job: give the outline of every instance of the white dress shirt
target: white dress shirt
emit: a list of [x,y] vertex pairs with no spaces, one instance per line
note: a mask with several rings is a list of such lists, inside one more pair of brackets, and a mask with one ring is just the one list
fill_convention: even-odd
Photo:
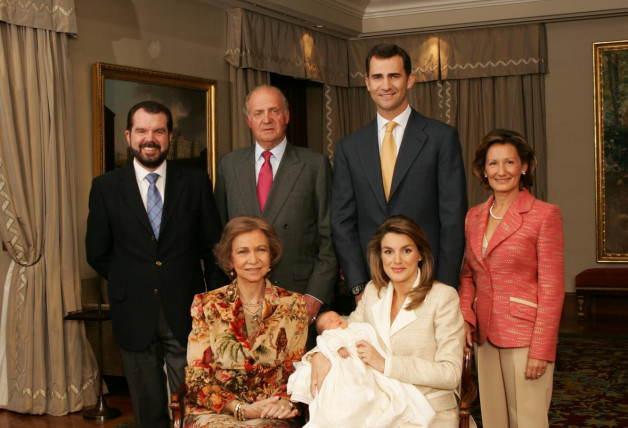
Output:
[[[284,138],[282,142],[271,150],[270,162],[272,167],[273,179],[279,166],[287,145],[287,138]],[[255,150],[255,173],[256,185],[258,179],[260,170],[264,162],[264,158],[262,154],[265,150],[256,141]]]
[[[399,115],[392,120],[398,125],[392,130],[393,137],[397,147],[397,153],[398,153],[405,131],[411,112],[411,107],[408,105],[404,111]],[[378,141],[380,152],[382,143],[386,130],[386,125],[390,120],[384,119],[378,112],[377,117]]]
[[150,171],[146,169],[134,158],[133,163],[137,182],[140,193],[145,209],[147,208],[147,194],[150,183],[145,177],[152,172],[156,173],[160,176],[155,184],[161,196],[162,204],[165,200],[165,187],[167,163],[165,160],[155,171]]

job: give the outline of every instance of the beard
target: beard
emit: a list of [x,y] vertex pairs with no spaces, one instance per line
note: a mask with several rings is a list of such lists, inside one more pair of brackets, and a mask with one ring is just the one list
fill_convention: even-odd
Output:
[[161,150],[161,148],[158,144],[151,142],[146,142],[141,144],[138,149],[131,148],[133,154],[140,164],[149,169],[156,168],[161,165],[166,158],[168,154],[169,150],[169,146],[163,151],[160,151],[158,157],[147,157],[141,153],[142,148],[155,148]]

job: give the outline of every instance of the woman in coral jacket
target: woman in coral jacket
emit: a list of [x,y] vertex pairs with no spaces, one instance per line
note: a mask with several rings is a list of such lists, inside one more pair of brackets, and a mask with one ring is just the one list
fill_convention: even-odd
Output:
[[533,150],[521,135],[513,131],[498,129],[488,134],[477,149],[473,166],[473,173],[485,188],[491,188],[493,193],[487,201],[473,208],[467,213],[465,225],[466,251],[459,292],[461,307],[465,322],[466,344],[470,347],[475,341],[482,419],[484,428],[548,427],[548,412],[551,399],[558,330],[564,296],[563,241],[562,220],[559,208],[534,198],[528,190],[532,185],[536,161]]

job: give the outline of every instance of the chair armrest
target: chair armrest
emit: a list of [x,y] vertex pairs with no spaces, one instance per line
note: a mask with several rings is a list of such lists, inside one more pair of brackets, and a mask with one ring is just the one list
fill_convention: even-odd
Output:
[[473,381],[472,374],[473,352],[471,348],[466,348],[464,352],[463,363],[463,368],[461,381],[460,402],[460,408],[459,412],[460,420],[460,428],[469,428],[470,411],[470,407],[477,397],[477,388]]
[[183,425],[183,421],[185,410],[185,398],[187,394],[187,389],[184,381],[179,387],[176,392],[171,395],[171,402],[169,406],[173,413],[173,428],[181,428]]

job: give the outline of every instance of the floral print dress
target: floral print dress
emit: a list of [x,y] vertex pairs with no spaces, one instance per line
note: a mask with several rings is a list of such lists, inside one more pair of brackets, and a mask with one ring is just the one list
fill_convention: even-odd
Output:
[[221,414],[223,407],[230,401],[235,399],[251,403],[257,400],[277,396],[289,399],[286,389],[288,378],[294,371],[293,362],[300,360],[303,354],[307,337],[308,321],[304,296],[274,286],[266,281],[261,319],[257,322],[257,331],[249,336],[241,299],[235,282],[216,290],[195,296],[191,311],[193,322],[188,344],[186,375],[186,384],[188,392],[188,402],[184,424],[186,428],[232,427],[295,427],[293,420],[259,419],[250,419],[243,422],[236,421],[231,414]]

